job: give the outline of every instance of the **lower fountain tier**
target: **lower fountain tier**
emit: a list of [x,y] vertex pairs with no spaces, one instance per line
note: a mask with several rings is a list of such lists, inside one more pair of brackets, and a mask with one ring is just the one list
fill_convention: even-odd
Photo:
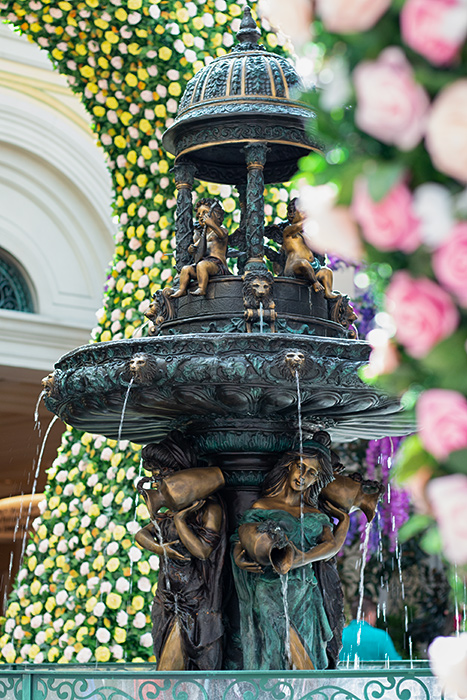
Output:
[[297,434],[298,416],[298,383],[300,393],[302,422],[305,430],[323,428],[329,431],[334,441],[407,434],[414,427],[402,412],[398,401],[382,394],[361,381],[357,370],[368,361],[370,346],[362,341],[279,334],[216,334],[212,333],[123,340],[83,346],[62,357],[55,366],[55,370],[46,383],[46,407],[74,427],[115,439],[119,437],[141,444],[160,440],[174,428],[185,429],[197,441],[202,454],[225,452],[279,452],[291,446]]

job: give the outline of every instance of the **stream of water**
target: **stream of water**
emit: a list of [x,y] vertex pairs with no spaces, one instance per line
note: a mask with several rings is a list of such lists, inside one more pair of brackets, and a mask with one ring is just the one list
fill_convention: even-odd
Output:
[[288,601],[288,574],[282,574],[280,575],[284,609],[285,629],[285,638],[284,642],[285,648],[285,655],[288,662],[289,668],[292,668],[292,662],[290,642],[290,621]]
[[260,333],[263,333],[263,317],[264,315],[263,306],[262,302],[259,302],[259,313],[260,329]]
[[134,382],[134,377],[132,377],[128,385],[122,409],[122,412],[119,426],[118,435],[118,441],[120,441],[121,437],[124,419],[127,404],[132,386]]

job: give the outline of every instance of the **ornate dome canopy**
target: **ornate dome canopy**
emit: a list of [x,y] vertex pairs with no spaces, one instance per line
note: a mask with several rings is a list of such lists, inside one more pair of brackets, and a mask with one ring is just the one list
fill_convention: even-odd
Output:
[[270,149],[265,169],[265,182],[283,182],[295,172],[298,159],[317,147],[316,141],[305,132],[305,120],[313,118],[314,114],[307,105],[297,99],[304,87],[291,62],[282,56],[266,51],[265,47],[257,44],[260,33],[251,15],[247,6],[238,35],[239,42],[229,54],[215,59],[196,74],[189,82],[180,103],[179,110],[173,125],[164,133],[163,146],[178,158],[185,155],[196,164],[198,178],[234,184],[245,181],[245,158],[241,148],[249,141],[267,141]]

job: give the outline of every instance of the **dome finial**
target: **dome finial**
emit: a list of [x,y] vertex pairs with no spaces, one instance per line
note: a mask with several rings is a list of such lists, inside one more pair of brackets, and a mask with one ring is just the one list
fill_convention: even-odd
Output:
[[260,30],[258,28],[256,23],[251,14],[251,10],[249,6],[245,5],[243,13],[243,16],[240,28],[236,35],[239,42],[244,43],[250,43],[257,44],[261,34]]

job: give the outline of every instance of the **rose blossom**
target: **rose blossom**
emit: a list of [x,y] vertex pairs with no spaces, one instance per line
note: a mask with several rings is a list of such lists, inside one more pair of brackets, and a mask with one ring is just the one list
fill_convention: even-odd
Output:
[[445,459],[452,451],[467,448],[467,401],[463,395],[455,391],[439,389],[432,389],[423,393],[418,400],[416,411],[421,440],[425,448],[440,460]]
[[437,278],[442,285],[457,297],[459,301],[463,306],[467,306],[467,222],[463,221],[454,226],[448,239],[441,244],[435,251],[432,257],[433,269]]
[[346,260],[359,261],[363,253],[357,227],[348,208],[334,206],[335,194],[331,187],[326,185],[315,187],[307,185],[300,186],[299,207],[306,217],[303,230],[303,237],[306,244],[310,249],[320,253],[333,253]]
[[425,277],[414,279],[406,271],[398,271],[394,276],[386,292],[386,301],[387,309],[393,318],[396,325],[396,337],[410,355],[419,358],[427,354],[431,348],[444,338],[448,336],[456,329],[459,319],[459,314],[449,295],[434,282]]
[[387,10],[391,3],[391,0],[351,0],[317,0],[317,14],[321,17],[324,27],[330,32],[341,33],[345,34],[350,33],[362,32],[371,28]]
[[465,506],[467,495],[467,476],[463,474],[454,474],[431,480],[427,488],[427,493],[436,519],[438,523],[443,544],[443,553],[450,562],[461,565],[467,563],[467,520],[465,516]]
[[456,637],[437,637],[428,648],[428,653],[431,669],[434,675],[436,675],[443,689],[444,693],[455,693],[460,697],[467,697],[467,633],[463,633]]
[[299,47],[311,39],[310,27],[312,20],[312,3],[308,0],[289,0],[288,4],[280,0],[261,0],[259,9],[261,14],[267,18],[273,26],[281,30],[292,39],[295,46]]
[[426,131],[426,146],[434,166],[442,172],[463,182],[467,182],[467,79],[460,79],[449,85],[440,92],[434,102],[429,114]]
[[363,61],[356,68],[353,74],[357,100],[357,106],[355,118],[358,127],[372,136],[388,144],[394,144],[402,150],[410,150],[416,146],[423,136],[429,100],[424,88],[414,81],[412,67],[401,50],[396,47],[390,47],[381,52],[376,61]]
[[366,179],[361,178],[356,181],[353,195],[352,210],[356,220],[360,225],[364,236],[369,243],[382,250],[400,250],[406,253],[412,252],[421,244],[420,233],[420,223],[413,211],[413,199],[410,191],[404,183],[400,182],[391,189],[381,201],[375,202],[370,196]]
[[432,63],[436,65],[441,65],[449,63],[454,59],[458,50],[465,40],[467,33],[467,5],[464,0],[407,0],[401,10],[400,18],[402,38],[408,46],[422,55]]

